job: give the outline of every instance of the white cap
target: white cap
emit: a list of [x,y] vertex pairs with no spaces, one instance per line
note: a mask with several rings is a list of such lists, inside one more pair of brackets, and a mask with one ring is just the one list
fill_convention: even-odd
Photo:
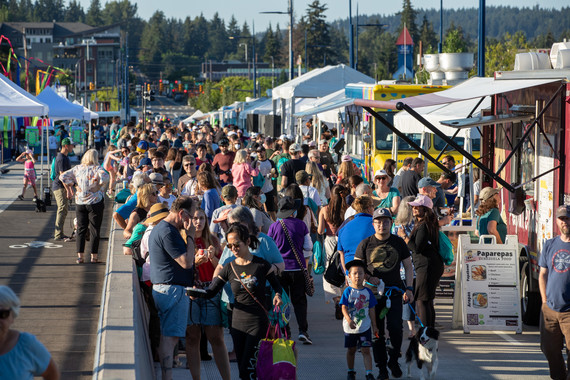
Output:
[[258,137],[259,134],[256,132],[252,132],[251,135],[252,138],[254,138]]
[[228,137],[233,135],[237,135],[238,134],[234,131],[229,131],[227,134]]
[[388,176],[387,172],[384,170],[380,169],[375,172],[374,177],[375,178],[379,176]]
[[280,140],[284,140],[288,139],[287,135],[283,134],[279,137]]

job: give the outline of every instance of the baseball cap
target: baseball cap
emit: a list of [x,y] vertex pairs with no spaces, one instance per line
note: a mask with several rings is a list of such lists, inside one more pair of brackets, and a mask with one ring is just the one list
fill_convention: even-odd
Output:
[[75,145],[75,144],[71,138],[67,137],[63,139],[61,144],[63,145],[61,146],[70,145]]
[[164,184],[163,178],[162,174],[158,173],[151,173],[149,176],[151,183],[156,184]]
[[373,215],[373,219],[384,218],[392,218],[392,215],[388,208],[378,208],[374,211]]
[[346,154],[347,155],[343,155],[341,160],[343,161],[341,162],[352,162],[352,157],[350,155]]
[[227,198],[232,199],[237,197],[238,195],[238,193],[236,187],[232,185],[227,185],[222,188],[222,198]]
[[219,146],[228,146],[229,144],[229,140],[225,138],[221,139],[218,143]]
[[570,217],[570,205],[563,205],[559,206],[556,212],[556,216],[557,218],[566,217]]
[[428,196],[419,194],[414,201],[408,203],[408,205],[413,206],[423,206],[429,208],[433,208],[433,202]]
[[436,187],[440,187],[442,186],[430,177],[423,177],[418,183],[418,188],[423,188],[429,186]]
[[237,135],[238,134],[234,131],[229,131],[227,134],[228,137],[233,135]]
[[326,144],[328,143],[328,141],[324,139],[320,139],[322,140],[319,140],[319,145]]
[[140,152],[146,152],[148,150],[149,146],[148,142],[144,141],[140,141],[137,145],[137,151]]
[[356,258],[351,261],[345,264],[346,269],[347,271],[351,269],[349,268],[356,267],[361,267],[365,269],[366,269],[366,264],[363,260],[357,259]]
[[271,143],[273,142],[273,138],[269,136],[265,138],[265,142],[267,143]]
[[138,168],[142,168],[144,166],[152,166],[152,162],[150,158],[144,157],[146,158],[141,159],[140,163]]
[[308,145],[310,145],[308,146],[312,148],[316,147],[316,142],[314,141],[310,141]]
[[251,138],[256,138],[260,135],[256,132],[252,132],[254,133],[251,133]]
[[374,175],[374,178],[378,177],[387,176],[388,176],[387,172],[384,170],[380,169],[376,171]]
[[312,175],[308,173],[304,170],[301,170],[296,172],[295,177],[297,183],[300,184],[304,183],[306,180],[312,177]]
[[292,152],[297,152],[301,151],[301,148],[299,144],[297,143],[292,144],[289,148],[289,151]]
[[292,135],[287,135],[287,139],[290,141],[294,141],[294,136]]
[[286,140],[287,139],[287,135],[283,134],[278,138],[281,140]]
[[288,196],[284,196],[283,198],[279,200],[278,205],[278,211],[276,215],[278,218],[283,219],[287,218],[300,208],[302,203],[300,199],[294,199]]
[[499,193],[499,190],[495,188],[490,187],[486,187],[482,189],[480,193],[480,199],[481,201],[485,201],[491,198],[495,195]]

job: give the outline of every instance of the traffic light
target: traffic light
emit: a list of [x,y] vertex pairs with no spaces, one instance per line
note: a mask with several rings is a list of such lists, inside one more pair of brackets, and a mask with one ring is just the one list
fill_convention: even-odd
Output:
[[181,81],[179,81],[178,84],[178,91],[181,92],[183,91],[183,85]]
[[149,84],[147,84],[147,92],[150,92],[151,90],[151,85]]
[[203,85],[199,85],[199,93],[203,93]]
[[95,88],[95,86],[93,82],[90,82],[89,85],[89,90],[94,90]]
[[160,79],[159,82],[159,91],[161,94],[164,90],[164,85],[162,81],[162,79]]

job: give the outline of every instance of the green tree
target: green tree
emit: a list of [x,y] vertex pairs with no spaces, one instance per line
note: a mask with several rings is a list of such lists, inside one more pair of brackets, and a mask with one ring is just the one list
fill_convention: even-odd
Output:
[[164,42],[166,39],[166,22],[164,14],[162,11],[156,11],[145,26],[142,34],[141,43],[141,48],[139,54],[139,58],[143,71],[147,74],[149,74],[156,70],[156,64],[160,64],[162,61],[162,54],[167,52],[164,47]]
[[[239,43],[248,41],[242,41],[238,37],[230,40],[228,44],[229,48],[228,52],[232,59],[243,60],[244,54],[243,48],[240,53]],[[228,37],[234,37],[241,36],[242,34],[241,30],[237,21],[233,15],[232,15],[227,28]]]
[[280,46],[280,42],[277,38],[276,34],[273,32],[271,24],[270,24],[263,38],[262,44],[264,45],[264,50],[263,61],[268,63],[277,61],[279,57]]
[[101,13],[102,21],[104,25],[109,25],[121,23],[121,29],[124,40],[128,34],[128,40],[129,50],[132,52],[138,52],[140,48],[141,35],[144,28],[144,21],[137,15],[138,11],[137,3],[132,3],[128,0],[121,0],[119,1],[110,1],[106,3],[104,8]]
[[408,30],[411,36],[415,46],[417,46],[419,39],[420,34],[416,23],[417,15],[417,11],[413,9],[411,4],[411,0],[403,0],[403,6],[402,10],[396,14],[400,16],[400,25],[398,29],[398,34],[399,36],[405,25]]
[[446,32],[444,39],[444,43],[442,49],[444,53],[460,53],[468,51],[469,43],[464,34],[463,30],[460,26],[456,27],[453,22],[452,22],[449,28]]
[[218,13],[216,12],[213,17],[209,24],[208,33],[209,48],[207,54],[208,58],[215,60],[221,60],[224,58],[227,51],[230,46],[230,42],[228,34],[226,30],[224,21],[220,18]]
[[91,2],[85,17],[86,24],[93,26],[102,26],[103,22],[101,6],[100,0],[91,0]]
[[71,0],[65,13],[64,21],[69,22],[84,22],[85,20],[85,13],[83,8],[80,3],[76,0]]
[[531,44],[534,48],[544,49],[545,48],[550,48],[556,40],[552,32],[549,29],[548,33],[547,33],[543,35],[539,35],[534,38]]
[[190,56],[205,57],[209,48],[208,31],[208,22],[202,15],[195,17],[194,21],[189,18],[186,18],[183,25],[184,35],[184,54]]
[[61,21],[65,18],[63,12],[65,8],[62,0],[37,0],[34,7],[34,20],[38,22],[50,22],[54,20]]
[[326,21],[325,11],[328,9],[326,4],[321,4],[319,0],[315,0],[308,6],[306,16],[302,19],[306,24],[307,52],[309,63],[309,67],[322,67],[327,60],[334,60],[336,56],[335,50],[332,48],[329,26]]
[[423,53],[432,53],[437,51],[438,39],[433,27],[433,24],[427,20],[427,16],[424,14],[423,20],[420,29],[420,34],[419,39],[422,43]]

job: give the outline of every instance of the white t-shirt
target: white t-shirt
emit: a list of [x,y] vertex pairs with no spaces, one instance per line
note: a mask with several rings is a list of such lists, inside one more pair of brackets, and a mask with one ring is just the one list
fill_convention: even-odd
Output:
[[168,209],[170,209],[172,205],[172,204],[176,198],[174,195],[170,194],[171,195],[167,198],[163,198],[163,197],[159,195],[158,199],[160,203],[165,203],[166,201]]
[[184,186],[184,187],[181,192],[181,195],[190,196],[195,196],[198,183],[196,178],[192,178],[188,180]]
[[49,138],[49,149],[52,150],[57,150],[58,148],[58,141],[56,136],[54,135],[50,135]]
[[272,166],[270,160],[266,160],[264,161],[259,161],[260,163],[259,170],[261,174],[265,177],[265,181],[261,190],[263,194],[264,193],[267,193],[273,190],[273,187],[271,181],[271,170]]
[[357,214],[356,210],[350,206],[345,212],[344,216],[344,220],[345,220],[352,216]]

